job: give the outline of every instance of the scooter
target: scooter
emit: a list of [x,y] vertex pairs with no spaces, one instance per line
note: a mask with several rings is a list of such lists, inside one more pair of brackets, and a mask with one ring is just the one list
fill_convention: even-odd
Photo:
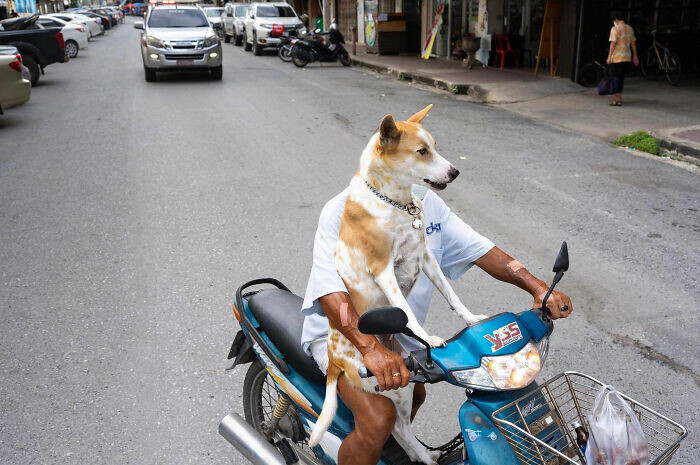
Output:
[[298,67],[304,67],[308,64],[316,61],[325,62],[335,62],[339,60],[343,66],[349,66],[351,63],[350,57],[344,46],[344,38],[342,34],[335,23],[331,23],[329,32],[325,33],[321,33],[318,29],[314,32],[319,36],[328,36],[328,43],[321,37],[318,39],[297,39],[292,46],[290,54],[292,62]]
[[[433,450],[441,450],[438,465],[585,465],[576,428],[587,424],[586,418],[596,394],[604,384],[590,376],[572,371],[562,373],[541,384],[535,381],[547,357],[553,325],[546,303],[552,291],[568,269],[569,264],[567,244],[563,242],[553,268],[555,275],[541,308],[517,313],[500,313],[462,330],[450,339],[444,347],[432,348],[409,330],[405,313],[397,307],[384,307],[368,311],[359,318],[358,329],[365,334],[407,334],[427,348],[414,351],[404,360],[412,375],[411,382],[430,383],[446,382],[465,389],[467,398],[458,411],[459,432],[450,442]],[[250,281],[237,290],[233,311],[241,327],[232,344],[228,358],[234,360],[229,370],[241,364],[251,363],[244,380],[243,403],[245,420],[235,413],[226,416],[219,425],[219,432],[252,463],[258,465],[335,465],[341,441],[353,430],[353,414],[340,402],[334,421],[317,446],[309,448],[307,440],[321,409],[325,393],[325,379],[313,359],[304,352],[300,344],[304,316],[299,312],[303,301],[279,281],[267,278]],[[668,463],[687,433],[684,427],[623,394],[641,421],[649,444],[650,465]],[[382,452],[381,465],[408,465],[413,462],[391,436]],[[250,287],[271,284],[274,289],[248,291]],[[359,376],[368,377],[373,375],[361,366]]]

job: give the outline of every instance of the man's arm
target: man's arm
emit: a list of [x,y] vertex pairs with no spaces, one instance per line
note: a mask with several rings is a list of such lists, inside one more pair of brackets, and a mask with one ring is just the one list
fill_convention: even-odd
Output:
[[[474,262],[478,266],[496,279],[515,285],[531,294],[534,299],[533,308],[540,308],[548,287],[546,283],[532,275],[524,266],[497,247],[493,247],[490,251]],[[547,308],[550,308],[552,319],[564,318],[570,315],[573,309],[570,297],[558,291],[553,291],[547,303]],[[569,308],[565,312],[560,309],[565,306]]]
[[[344,292],[335,292],[319,298],[319,302],[329,321],[330,326],[341,332],[362,354],[366,368],[375,375],[380,391],[408,386],[410,375],[400,355],[384,347],[374,336],[361,333],[357,327],[359,318],[351,302],[348,294]],[[394,377],[393,373],[400,373],[401,377]]]
[[637,51],[636,39],[634,37],[632,43],[631,41],[631,45],[633,56],[633,62],[634,66],[638,66],[639,65],[639,61]]

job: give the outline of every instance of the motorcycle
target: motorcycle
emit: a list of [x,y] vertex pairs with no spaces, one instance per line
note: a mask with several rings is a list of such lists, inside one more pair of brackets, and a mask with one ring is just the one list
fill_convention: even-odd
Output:
[[[349,66],[351,63],[350,57],[344,46],[344,38],[342,34],[338,29],[336,24],[332,23],[328,33],[321,33],[317,30],[314,32],[320,37],[312,39],[297,39],[293,45],[290,52],[292,62],[298,67],[304,67],[308,64],[316,61],[325,62],[335,62],[339,60],[343,66]],[[328,42],[321,36],[328,36]]]
[[[459,433],[445,445],[428,449],[441,451],[438,465],[580,465],[586,463],[576,429],[585,424],[596,394],[604,384],[590,376],[569,370],[541,383],[534,382],[547,358],[550,338],[554,328],[546,303],[552,291],[569,267],[568,248],[563,242],[553,268],[555,276],[541,307],[518,313],[500,313],[464,329],[448,340],[446,346],[432,349],[406,327],[407,317],[401,309],[389,306],[371,310],[359,317],[358,329],[365,334],[405,334],[423,344],[426,348],[411,352],[405,361],[415,383],[446,382],[465,389],[467,398],[458,411]],[[233,311],[241,327],[234,340],[227,358],[234,360],[229,369],[250,362],[243,385],[243,403],[245,420],[235,413],[227,415],[219,425],[219,433],[254,465],[336,465],[338,451],[343,438],[352,431],[353,415],[340,401],[335,418],[317,446],[309,448],[307,441],[321,409],[325,394],[325,378],[312,358],[305,353],[300,344],[304,316],[299,312],[303,301],[278,280],[266,278],[247,282],[237,290]],[[648,441],[650,465],[668,463],[687,433],[684,427],[623,394],[638,417]],[[380,465],[408,465],[413,462],[391,436],[383,448]],[[271,284],[273,289],[248,291],[250,287]],[[361,366],[359,376],[368,377],[373,375]]]

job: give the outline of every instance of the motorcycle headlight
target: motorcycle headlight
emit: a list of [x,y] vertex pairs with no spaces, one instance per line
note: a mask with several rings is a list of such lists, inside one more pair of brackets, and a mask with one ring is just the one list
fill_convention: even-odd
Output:
[[219,39],[215,34],[204,39],[203,43],[203,47],[210,47],[217,44]]
[[165,44],[159,39],[155,37],[151,36],[147,36],[146,40],[148,45],[157,48],[161,48],[161,49],[165,48]]
[[482,357],[480,366],[476,368],[450,372],[456,381],[466,387],[485,390],[501,390],[520,389],[530,384],[539,373],[546,357],[548,349],[548,337],[543,337],[539,343],[529,342],[519,351],[514,354],[498,356],[488,356]]

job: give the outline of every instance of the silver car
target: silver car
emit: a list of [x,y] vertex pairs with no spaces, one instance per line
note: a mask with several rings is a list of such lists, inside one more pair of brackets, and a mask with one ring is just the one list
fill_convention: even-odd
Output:
[[224,33],[224,40],[228,43],[233,38],[235,45],[239,46],[243,44],[245,29],[244,21],[250,5],[245,3],[226,3],[222,17]]
[[224,7],[204,6],[202,8],[217,35],[221,38],[224,36],[223,31],[222,15],[224,11]]
[[141,49],[146,81],[155,81],[157,71],[170,71],[205,70],[211,71],[212,78],[219,81],[222,77],[222,51],[221,42],[201,9],[195,6],[176,4],[150,7],[145,21],[136,21],[133,26],[144,31],[141,36]]

